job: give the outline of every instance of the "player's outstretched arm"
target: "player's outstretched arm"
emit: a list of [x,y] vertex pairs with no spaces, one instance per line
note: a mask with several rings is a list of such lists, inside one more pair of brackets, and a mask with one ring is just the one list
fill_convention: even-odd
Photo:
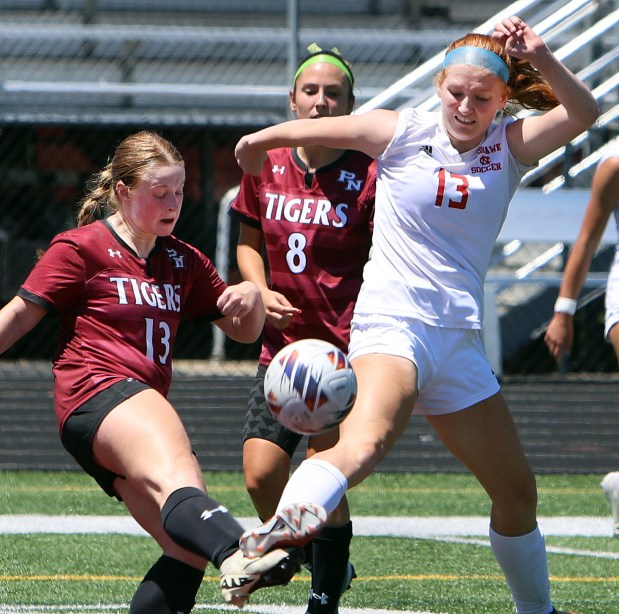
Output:
[[283,147],[303,147],[319,145],[339,149],[358,150],[374,158],[384,151],[394,135],[397,123],[398,112],[380,109],[363,114],[332,117],[323,117],[316,119],[301,119],[284,122],[242,137],[237,144],[235,151],[237,162],[243,171],[256,176],[260,174],[268,150]]
[[0,355],[6,351],[23,336],[35,327],[46,314],[44,309],[32,302],[16,296],[0,311]]

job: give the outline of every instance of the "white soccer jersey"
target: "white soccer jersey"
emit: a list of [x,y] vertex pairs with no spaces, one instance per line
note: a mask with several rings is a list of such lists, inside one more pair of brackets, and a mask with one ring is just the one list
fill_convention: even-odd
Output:
[[362,314],[381,313],[418,318],[432,326],[481,329],[483,285],[493,245],[504,221],[509,203],[528,167],[518,163],[510,153],[506,138],[506,126],[513,120],[507,119],[490,127],[482,143],[474,150],[461,154],[454,149],[442,124],[440,114],[407,109],[400,113],[393,139],[379,158],[372,259],[365,266],[364,281],[354,312]]

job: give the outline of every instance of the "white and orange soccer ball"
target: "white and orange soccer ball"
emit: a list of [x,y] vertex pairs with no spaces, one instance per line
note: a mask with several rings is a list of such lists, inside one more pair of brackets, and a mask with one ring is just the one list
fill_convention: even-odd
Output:
[[276,354],[266,371],[264,385],[266,402],[270,411],[282,425],[291,431],[305,435],[313,435],[325,432],[337,426],[350,412],[356,397],[357,381],[346,354],[331,343],[316,339],[303,339],[287,345]]

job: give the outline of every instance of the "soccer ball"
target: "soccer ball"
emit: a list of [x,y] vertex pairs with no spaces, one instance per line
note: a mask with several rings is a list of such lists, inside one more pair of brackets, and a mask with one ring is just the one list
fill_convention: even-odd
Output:
[[267,369],[264,382],[265,396],[268,408],[280,423],[289,430],[302,435],[316,435],[327,431],[338,425],[350,411],[356,398],[357,384],[355,375],[344,352],[329,342],[316,339],[303,339],[287,345],[276,354]]

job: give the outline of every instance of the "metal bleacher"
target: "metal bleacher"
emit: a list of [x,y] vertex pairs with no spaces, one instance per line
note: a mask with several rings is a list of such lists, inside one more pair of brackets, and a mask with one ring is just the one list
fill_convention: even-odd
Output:
[[[268,0],[258,3],[217,0],[154,1],[74,0],[0,0],[0,119],[23,122],[35,117],[74,123],[129,121],[226,125],[260,125],[286,119],[286,99],[289,88],[288,50],[291,43],[285,0]],[[312,41],[327,47],[339,46],[356,67],[359,102],[368,100],[401,76],[428,53],[436,52],[449,41],[455,28],[416,29],[398,13],[406,0],[355,1],[297,0],[301,18],[298,39],[300,54]]]

